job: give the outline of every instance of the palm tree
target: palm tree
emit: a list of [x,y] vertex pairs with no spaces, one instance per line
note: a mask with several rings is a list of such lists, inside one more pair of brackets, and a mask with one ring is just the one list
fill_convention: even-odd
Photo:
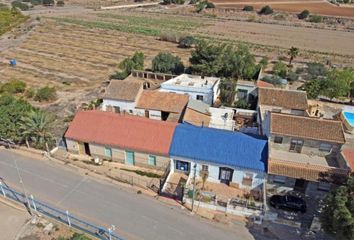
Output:
[[289,57],[290,56],[289,64],[290,66],[292,62],[297,55],[298,57],[299,51],[299,49],[295,47],[291,47],[288,52]]
[[29,146],[28,140],[34,143],[38,146],[43,147],[45,146],[47,151],[49,151],[48,142],[52,141],[53,139],[52,131],[54,127],[54,123],[55,119],[52,115],[46,112],[37,109],[31,111],[26,115],[21,118],[20,126],[19,129],[21,130],[23,138],[25,139],[27,146]]

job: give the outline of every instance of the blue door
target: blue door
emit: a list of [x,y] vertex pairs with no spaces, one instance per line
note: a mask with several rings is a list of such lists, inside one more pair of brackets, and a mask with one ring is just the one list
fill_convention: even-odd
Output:
[[129,165],[135,165],[134,152],[130,151],[126,151],[125,154],[125,159],[126,157],[125,161],[126,159],[125,163]]

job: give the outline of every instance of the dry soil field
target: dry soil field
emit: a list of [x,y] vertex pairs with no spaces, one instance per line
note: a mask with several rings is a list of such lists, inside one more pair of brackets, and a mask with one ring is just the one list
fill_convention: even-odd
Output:
[[349,17],[354,17],[354,8],[349,6],[347,7],[341,7],[331,4],[324,0],[284,0],[286,1],[278,0],[269,0],[265,1],[259,0],[212,0],[216,5],[217,7],[230,8],[242,8],[246,5],[251,5],[258,9],[266,5],[271,6],[274,10],[279,11],[294,12],[298,13],[305,9],[309,10],[313,14],[332,16]]

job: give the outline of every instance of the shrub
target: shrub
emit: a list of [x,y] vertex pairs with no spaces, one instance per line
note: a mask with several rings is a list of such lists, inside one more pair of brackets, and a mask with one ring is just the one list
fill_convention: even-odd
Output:
[[191,5],[194,4],[198,3],[200,1],[198,0],[191,0],[190,3]]
[[34,98],[35,101],[40,101],[38,102],[47,101],[51,101],[56,100],[57,96],[55,88],[47,86],[39,89],[38,90]]
[[179,42],[179,47],[182,48],[190,48],[194,45],[196,44],[196,39],[194,37],[190,36],[186,36],[186,37],[181,38]]
[[307,72],[308,76],[307,77],[308,79],[312,79],[320,77],[324,77],[326,75],[327,71],[327,70],[324,65],[320,63],[312,62],[307,64]]
[[56,4],[57,6],[61,7],[65,5],[64,1],[62,0],[58,0]]
[[111,79],[115,79],[122,80],[128,77],[129,75],[126,71],[122,71],[120,72],[116,72],[116,73],[111,75],[110,78]]
[[40,5],[42,4],[42,0],[32,0],[30,1],[33,6]]
[[244,6],[243,11],[254,11],[254,7],[249,5],[245,5],[247,6]]
[[299,77],[299,75],[292,71],[289,71],[286,77],[287,80],[293,82],[293,81],[297,81]]
[[54,0],[42,0],[42,4],[45,6],[53,6],[54,4]]
[[298,18],[300,19],[304,19],[308,18],[308,17],[310,14],[311,13],[307,10],[303,10],[302,12],[298,14]]
[[26,4],[22,2],[18,1],[14,1],[11,3],[12,7],[20,9],[21,11],[25,11],[29,10],[29,5]]
[[242,99],[238,100],[235,104],[235,107],[238,108],[244,109],[248,109],[250,108],[250,104],[244,99]]
[[209,8],[207,9],[211,8],[215,8],[215,7],[214,3],[206,1],[206,8]]
[[8,82],[1,86],[0,90],[0,94],[1,93],[11,94],[24,93],[26,88],[26,83],[22,81],[17,80],[13,80],[9,82]]
[[282,62],[277,62],[273,67],[273,74],[282,78],[285,78],[287,75],[287,68],[286,64],[285,64]]
[[268,15],[273,13],[273,9],[268,5],[267,5],[263,7],[262,8],[258,13],[261,15]]
[[176,74],[180,74],[184,72],[184,66],[181,60],[178,56],[174,56],[171,54],[167,52],[160,52],[152,61],[152,70],[155,72],[165,73]]
[[34,88],[30,88],[25,91],[25,96],[28,98],[33,98],[35,96],[36,92]]
[[286,20],[286,16],[283,14],[278,14],[273,17],[275,21],[276,20],[281,21]]
[[321,16],[315,15],[311,15],[309,19],[310,22],[317,23],[321,23],[323,21],[323,17]]
[[160,39],[162,41],[172,42],[173,43],[177,43],[179,42],[179,38],[180,38],[179,34],[175,32],[161,32],[159,40]]
[[194,7],[196,7],[196,11],[199,13],[200,12],[206,8],[206,4],[204,2],[200,2]]

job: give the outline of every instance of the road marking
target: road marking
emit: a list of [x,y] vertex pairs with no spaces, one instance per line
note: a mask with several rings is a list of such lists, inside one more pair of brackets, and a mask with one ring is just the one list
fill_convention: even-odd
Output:
[[86,177],[83,177],[80,181],[80,182],[75,185],[67,194],[65,194],[63,198],[56,203],[56,205],[59,205],[64,201],[73,193],[86,181]]

